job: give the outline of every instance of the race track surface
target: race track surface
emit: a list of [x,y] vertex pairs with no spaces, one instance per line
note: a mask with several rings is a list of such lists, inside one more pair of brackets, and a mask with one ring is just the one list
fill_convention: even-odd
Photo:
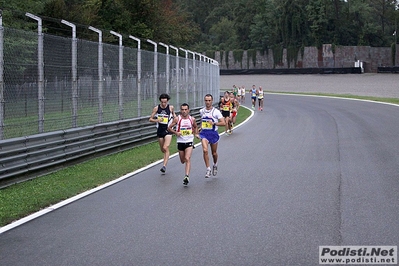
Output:
[[318,265],[318,250],[320,245],[399,245],[399,187],[399,106],[349,100],[302,96],[267,94],[263,113],[257,110],[252,118],[230,136],[222,135],[219,144],[219,171],[217,176],[206,180],[201,145],[193,151],[190,184],[185,188],[182,183],[184,168],[177,157],[170,159],[166,175],[161,175],[158,165],[107,188],[6,232],[0,235],[0,265],[239,265]]

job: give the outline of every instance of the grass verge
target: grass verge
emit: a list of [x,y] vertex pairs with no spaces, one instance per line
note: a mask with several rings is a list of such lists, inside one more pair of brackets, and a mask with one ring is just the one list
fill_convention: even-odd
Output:
[[[130,172],[134,171],[163,158],[162,154],[159,150],[159,146],[157,142],[148,144],[119,153],[91,160],[32,180],[17,184],[11,186],[0,190],[0,226],[3,226],[23,217],[83,192],[113,180]],[[237,116],[236,124],[240,124],[249,116],[251,112],[245,108],[241,108]],[[171,154],[177,153],[176,140],[174,136],[170,149]],[[225,127],[221,127],[218,132],[223,132]]]

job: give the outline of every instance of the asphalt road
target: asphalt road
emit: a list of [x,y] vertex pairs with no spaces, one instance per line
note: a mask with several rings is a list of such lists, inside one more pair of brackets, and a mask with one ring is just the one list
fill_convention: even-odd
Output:
[[166,175],[160,174],[158,165],[107,188],[6,232],[0,235],[0,265],[239,265],[318,265],[318,250],[320,245],[399,245],[399,140],[399,106],[339,99],[267,94],[264,112],[257,111],[246,124],[236,129],[231,136],[222,135],[219,146],[219,174],[206,180],[201,147],[194,149],[189,187],[182,186],[184,169],[176,156],[170,160]]
[[248,91],[253,85],[262,86],[265,91],[278,92],[295,92],[318,93],[348,94],[364,96],[399,98],[399,74],[365,73],[367,74],[331,74],[299,75],[295,74],[279,75],[222,75],[220,78],[220,87],[222,90],[231,89],[234,84],[238,86],[244,86]]

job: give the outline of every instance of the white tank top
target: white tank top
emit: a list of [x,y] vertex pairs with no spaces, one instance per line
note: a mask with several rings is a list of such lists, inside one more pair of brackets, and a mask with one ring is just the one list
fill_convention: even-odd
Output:
[[263,90],[259,90],[258,93],[258,99],[263,99],[264,95],[264,91]]
[[193,125],[193,119],[190,115],[186,118],[184,118],[179,115],[178,118],[177,128],[177,132],[181,132],[181,136],[177,137],[177,143],[186,143],[193,142],[194,138]]

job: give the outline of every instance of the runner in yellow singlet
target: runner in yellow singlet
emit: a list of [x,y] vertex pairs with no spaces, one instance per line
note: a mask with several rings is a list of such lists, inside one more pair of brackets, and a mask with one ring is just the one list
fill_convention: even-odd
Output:
[[221,113],[224,118],[225,124],[225,131],[226,135],[229,135],[231,132],[230,116],[231,116],[232,105],[230,99],[230,95],[229,91],[227,91],[224,93],[224,97],[221,99],[220,103],[220,107]]
[[258,98],[258,103],[259,107],[258,110],[263,111],[264,96],[264,92],[261,86],[259,86],[258,93],[257,92]]
[[239,101],[237,99],[234,95],[234,94],[230,92],[230,101],[232,105],[231,115],[230,122],[230,134],[231,134],[233,130],[234,124],[236,121],[236,119],[239,107],[240,107]]

